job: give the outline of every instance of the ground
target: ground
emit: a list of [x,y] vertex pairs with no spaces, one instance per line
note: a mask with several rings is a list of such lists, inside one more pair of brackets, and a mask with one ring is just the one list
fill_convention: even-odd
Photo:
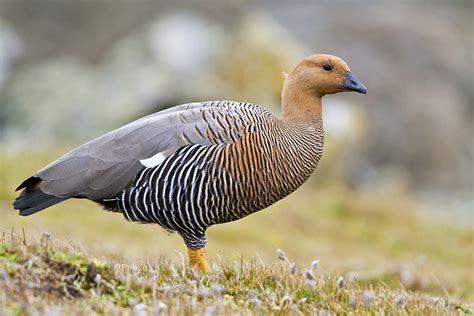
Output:
[[455,300],[433,297],[405,289],[401,284],[392,288],[382,282],[361,282],[321,272],[317,261],[308,266],[292,265],[282,251],[278,251],[279,262],[268,265],[258,261],[233,260],[229,265],[221,261],[214,262],[210,272],[205,274],[186,267],[184,260],[178,264],[163,260],[145,264],[133,264],[115,260],[104,261],[90,257],[71,246],[63,247],[56,245],[45,234],[40,242],[29,243],[16,235],[5,236],[0,246],[0,302],[4,313],[16,314],[71,314],[112,314],[132,312],[138,315],[155,314],[231,314],[237,312],[245,314],[305,314],[318,312],[323,315],[347,313],[364,314],[380,313],[397,314],[442,314],[471,313],[472,307]]
[[[473,225],[466,225],[421,209],[405,191],[387,189],[374,192],[353,191],[340,185],[328,184],[316,186],[312,180],[292,195],[266,210],[236,222],[212,227],[208,234],[208,253],[211,271],[204,275],[186,268],[186,249],[178,235],[169,236],[157,226],[129,223],[119,214],[113,214],[88,201],[69,201],[29,217],[21,217],[10,207],[15,195],[12,188],[51,159],[56,153],[39,155],[2,155],[0,188],[0,258],[0,314],[45,314],[74,312],[78,314],[153,313],[177,314],[211,313],[228,314],[241,310],[246,314],[263,314],[270,313],[293,314],[314,312],[367,314],[383,312],[394,314],[445,314],[472,313],[474,297]],[[19,170],[14,165],[29,166]]]

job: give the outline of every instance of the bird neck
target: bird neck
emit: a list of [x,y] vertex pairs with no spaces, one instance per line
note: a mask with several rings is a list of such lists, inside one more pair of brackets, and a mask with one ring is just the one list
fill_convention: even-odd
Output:
[[282,93],[282,120],[287,121],[304,122],[308,122],[320,121],[322,118],[322,97],[318,94],[311,90],[302,88],[301,85],[288,78],[285,83]]

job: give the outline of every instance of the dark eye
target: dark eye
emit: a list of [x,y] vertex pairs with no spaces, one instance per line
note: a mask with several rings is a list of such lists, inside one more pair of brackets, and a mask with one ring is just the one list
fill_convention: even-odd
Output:
[[334,67],[330,64],[325,64],[323,67],[324,70],[327,71],[331,71],[333,68]]

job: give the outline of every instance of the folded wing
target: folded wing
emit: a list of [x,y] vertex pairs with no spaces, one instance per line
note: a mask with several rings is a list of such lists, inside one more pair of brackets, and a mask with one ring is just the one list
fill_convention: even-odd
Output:
[[114,196],[130,183],[140,170],[152,163],[159,163],[160,159],[170,156],[181,147],[191,144],[198,144],[207,145],[233,142],[239,138],[243,128],[256,118],[249,111],[242,112],[241,104],[227,101],[184,104],[148,116],[130,123],[118,129],[108,133],[73,150],[39,171],[20,185],[17,189],[35,190],[39,189],[45,194],[61,198],[82,197],[94,200],[99,200]]

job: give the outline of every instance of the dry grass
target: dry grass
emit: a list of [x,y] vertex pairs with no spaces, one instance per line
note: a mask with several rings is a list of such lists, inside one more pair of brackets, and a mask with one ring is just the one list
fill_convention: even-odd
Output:
[[279,314],[338,313],[369,314],[378,313],[401,314],[430,314],[443,315],[472,312],[472,307],[453,300],[432,297],[406,290],[401,285],[396,288],[391,288],[381,282],[366,284],[321,272],[316,264],[305,266],[291,265],[284,254],[279,253],[279,262],[266,265],[257,261],[234,260],[230,265],[219,261],[214,262],[210,273],[204,274],[188,269],[184,263],[174,263],[164,259],[153,263],[135,265],[117,260],[102,260],[88,256],[72,246],[61,246],[45,238],[40,242],[27,242],[11,234],[0,243],[0,303],[3,308],[2,313],[23,315],[36,314],[112,314],[133,312],[139,315],[155,313],[168,315],[183,314],[230,314],[238,312],[244,314]]
[[[432,214],[421,212],[404,192],[388,188],[369,193],[353,192],[336,183],[318,183],[318,175],[323,174],[325,179],[331,179],[323,169],[297,192],[268,209],[236,222],[212,227],[208,234],[208,253],[213,271],[203,276],[187,270],[176,250],[186,251],[179,236],[168,236],[155,225],[141,225],[126,222],[120,214],[112,214],[87,201],[69,201],[29,217],[21,217],[9,206],[15,195],[12,189],[22,180],[54,158],[56,153],[21,155],[0,154],[0,233],[5,235],[0,254],[0,301],[3,311],[18,314],[38,311],[45,315],[55,311],[88,314],[92,311],[100,314],[125,312],[162,310],[170,314],[178,313],[190,314],[216,311],[224,314],[239,310],[249,313],[304,313],[317,311],[371,313],[382,311],[398,314],[441,314],[473,311],[468,303],[474,301],[474,282],[473,229],[468,225],[458,225],[445,218],[433,218]],[[314,259],[320,259],[313,286],[309,286],[305,271]],[[288,258],[276,264],[275,251],[278,247],[284,249]],[[40,243],[40,236],[47,230],[54,238],[54,242]],[[17,236],[12,241],[9,235],[21,235],[22,227],[27,233],[27,243]],[[290,266],[294,262],[298,268],[296,274],[291,275]],[[212,289],[214,285],[224,288],[218,296]],[[97,284],[94,274],[101,273],[103,282]],[[344,278],[343,287],[337,286],[339,276]]]

